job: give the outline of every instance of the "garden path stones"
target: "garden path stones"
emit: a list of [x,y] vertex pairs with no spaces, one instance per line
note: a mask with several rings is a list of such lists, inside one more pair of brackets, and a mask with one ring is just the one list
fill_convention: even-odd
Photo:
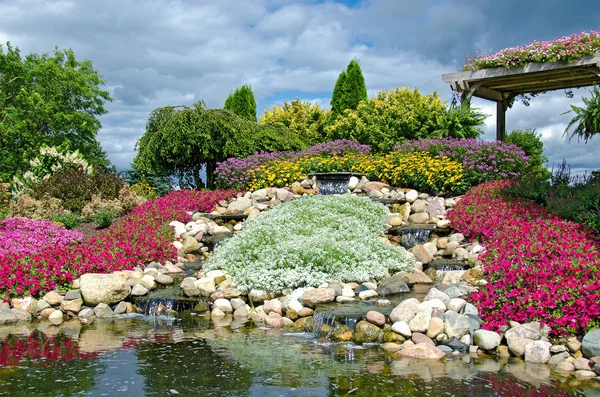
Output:
[[403,276],[398,274],[387,278],[383,279],[380,283],[377,289],[378,294],[382,296],[391,295],[410,292],[410,289],[404,280]]
[[596,356],[600,356],[600,328],[596,328],[586,333],[582,341],[581,351],[582,351],[584,357],[589,358]]
[[127,279],[113,274],[95,274],[89,273],[83,275],[80,280],[80,288],[85,304],[89,306],[95,306],[100,303],[111,304],[119,302],[129,296],[131,290]]

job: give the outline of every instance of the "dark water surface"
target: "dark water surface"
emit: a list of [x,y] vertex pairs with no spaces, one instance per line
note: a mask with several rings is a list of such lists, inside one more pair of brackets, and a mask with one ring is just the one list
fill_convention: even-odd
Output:
[[332,343],[309,334],[257,327],[243,321],[226,318],[215,323],[204,317],[189,317],[178,320],[144,316],[135,318],[97,321],[82,328],[77,319],[58,326],[42,323],[0,327],[0,395],[17,396],[246,396],[471,396],[600,396],[600,383],[594,380],[580,380],[551,373],[548,367],[528,364],[514,359],[502,361],[490,357],[466,355],[451,356],[441,361],[396,360],[377,346],[357,346],[350,343]]

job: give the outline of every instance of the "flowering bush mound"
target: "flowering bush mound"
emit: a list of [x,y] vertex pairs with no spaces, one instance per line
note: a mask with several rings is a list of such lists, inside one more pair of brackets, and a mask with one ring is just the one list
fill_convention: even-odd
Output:
[[53,222],[41,220],[35,220],[24,218],[9,218],[4,220],[0,220],[0,257],[7,254],[26,255],[38,252],[47,247],[52,246],[64,247],[73,242],[78,242],[82,240],[83,236],[80,232],[67,230],[63,227]]
[[247,291],[253,288],[276,292],[289,288],[308,286],[316,287],[325,282],[336,280],[346,282],[355,281],[359,282],[386,277],[392,272],[412,269],[415,259],[402,248],[386,244],[380,238],[384,231],[386,208],[366,198],[345,196],[305,196],[285,204],[278,205],[247,222],[243,231],[219,246],[207,262],[207,269],[222,269],[231,274],[240,289]]
[[585,55],[593,55],[600,52],[600,33],[593,31],[587,32],[583,32],[564,37],[551,41],[534,42],[525,46],[514,47],[504,49],[492,55],[483,56],[472,58],[467,56],[467,63],[463,66],[463,70],[475,70],[487,68],[504,67],[509,69],[512,67],[522,66],[530,62],[558,62],[562,61],[570,63],[575,61]]
[[560,219],[528,200],[514,200],[505,198],[502,191],[510,182],[500,181],[486,183],[471,189],[448,214],[457,231],[479,239],[489,250],[481,257],[489,283],[471,297],[482,310],[482,317],[487,328],[497,328],[511,320],[520,322],[537,320],[551,327],[555,335],[582,334],[586,330],[600,325],[600,244],[597,238],[580,225]]
[[250,171],[256,169],[262,165],[278,160],[292,160],[300,157],[311,156],[317,156],[340,155],[347,153],[367,154],[371,151],[371,147],[346,139],[332,141],[315,145],[298,152],[261,152],[245,158],[231,158],[218,164],[215,173],[215,177],[218,187],[226,189],[242,189],[248,187],[251,181]]
[[465,174],[465,184],[470,187],[486,182],[501,179],[512,179],[518,177],[528,164],[529,160],[525,153],[519,146],[512,144],[507,144],[501,141],[485,141],[474,139],[460,139],[447,138],[443,139],[429,139],[409,141],[395,148],[398,152],[405,153],[420,152],[424,151],[435,156],[449,157],[461,163]]
[[125,269],[130,269],[138,265],[152,261],[163,261],[173,259],[177,251],[171,244],[172,229],[167,224],[173,220],[188,222],[191,218],[187,211],[210,211],[218,201],[231,197],[234,193],[229,191],[195,191],[183,190],[166,195],[159,199],[148,201],[138,207],[111,227],[103,231],[84,243],[74,246],[50,246],[39,252],[30,254],[12,250],[6,253],[0,254],[0,297],[22,296],[27,294],[38,295],[57,287],[71,282],[80,275],[89,272],[108,272]]

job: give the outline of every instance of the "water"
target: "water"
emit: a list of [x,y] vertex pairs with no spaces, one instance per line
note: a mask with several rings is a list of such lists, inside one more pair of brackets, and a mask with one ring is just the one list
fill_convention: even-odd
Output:
[[351,343],[334,343],[320,339],[316,335],[253,326],[227,317],[214,324],[206,317],[195,316],[168,322],[163,322],[143,316],[129,319],[99,320],[82,328],[76,319],[57,327],[45,323],[0,327],[0,395],[19,396],[167,396],[172,395],[249,396],[471,396],[597,396],[600,390],[597,381],[568,380],[550,372],[548,367],[526,364],[519,360],[498,361],[486,356],[459,355],[432,362],[394,358],[376,346],[358,346]]
[[401,244],[405,249],[409,249],[417,245],[421,244],[425,244],[428,240],[432,231],[427,229],[421,228],[403,228],[400,233],[401,240]]
[[319,189],[319,194],[322,195],[345,194],[348,188],[348,181],[323,181],[317,180],[317,185]]

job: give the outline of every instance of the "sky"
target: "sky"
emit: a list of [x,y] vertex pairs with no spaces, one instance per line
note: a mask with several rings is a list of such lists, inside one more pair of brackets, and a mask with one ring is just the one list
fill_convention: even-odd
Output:
[[[354,57],[360,61],[370,97],[379,91],[403,86],[416,87],[423,93],[437,91],[443,99],[452,100],[452,91],[441,79],[441,74],[460,71],[466,55],[489,54],[506,47],[528,44],[534,40],[548,40],[583,31],[600,30],[600,7],[595,0],[429,0],[356,0],[334,1],[304,0],[212,0],[0,0],[0,43],[10,42],[20,48],[22,54],[52,52],[55,46],[74,49],[77,59],[89,59],[103,76],[114,101],[106,106],[109,113],[101,117],[102,127],[97,136],[110,160],[120,169],[128,168],[135,154],[135,142],[144,134],[147,117],[154,108],[170,105],[189,105],[201,99],[211,108],[221,108],[228,94],[241,84],[251,84],[256,98],[258,113],[298,97],[328,107],[333,87],[339,74]],[[570,105],[583,105],[582,97],[589,96],[589,89],[576,89],[571,99],[562,91],[545,94],[534,98],[528,107],[518,102],[507,113],[507,130],[532,128],[541,133],[550,167],[566,159],[575,173],[600,168],[600,135],[585,143],[564,138],[563,133],[571,118]],[[487,114],[484,139],[495,140],[495,103],[475,99],[473,104]]]

